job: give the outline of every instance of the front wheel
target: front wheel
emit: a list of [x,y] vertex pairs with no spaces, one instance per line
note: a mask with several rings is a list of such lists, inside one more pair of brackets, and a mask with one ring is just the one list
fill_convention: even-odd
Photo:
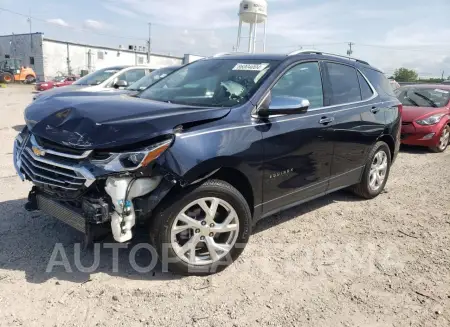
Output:
[[450,136],[450,125],[449,127],[448,125],[444,127],[441,133],[437,146],[429,148],[433,151],[439,153],[445,151],[449,144]]
[[13,83],[14,81],[14,75],[10,73],[6,72],[0,75],[0,82],[2,82],[8,84]]
[[374,198],[382,192],[386,184],[389,175],[391,164],[391,155],[389,147],[385,142],[379,141],[373,147],[368,157],[368,161],[366,163],[360,183],[353,186],[353,192],[359,196],[368,199]]
[[173,272],[183,274],[206,275],[218,272],[224,269],[234,261],[242,252],[248,241],[251,231],[251,215],[249,207],[243,195],[229,184],[220,180],[209,180],[201,185],[183,192],[174,199],[163,204],[155,215],[150,232],[164,270],[166,266]]

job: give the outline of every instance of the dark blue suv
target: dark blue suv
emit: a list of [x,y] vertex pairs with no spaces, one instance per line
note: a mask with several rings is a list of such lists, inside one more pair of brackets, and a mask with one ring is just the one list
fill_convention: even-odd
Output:
[[14,149],[14,161],[19,177],[32,181],[34,186],[29,195],[28,210],[41,210],[62,220],[91,237],[102,227],[106,227],[118,242],[128,242],[138,226],[149,226],[151,243],[155,246],[161,260],[166,261],[172,271],[198,274],[215,272],[223,268],[239,256],[249,239],[253,226],[259,219],[334,191],[349,187],[362,198],[371,199],[382,192],[400,145],[401,106],[383,73],[361,60],[312,51],[301,51],[288,55],[223,55],[195,62],[176,71],[135,96],[63,96],[32,103],[25,111],[26,128],[17,136]]

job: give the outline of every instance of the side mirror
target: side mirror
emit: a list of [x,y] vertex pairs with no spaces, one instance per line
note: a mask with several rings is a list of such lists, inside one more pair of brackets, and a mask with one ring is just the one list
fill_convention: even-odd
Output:
[[282,96],[276,96],[272,97],[270,93],[266,99],[261,105],[258,111],[258,115],[263,117],[267,117],[271,115],[282,115],[299,114],[306,113],[310,105],[309,100],[300,97]]
[[128,85],[127,81],[123,80],[119,80],[114,84],[114,88],[123,88],[128,86]]

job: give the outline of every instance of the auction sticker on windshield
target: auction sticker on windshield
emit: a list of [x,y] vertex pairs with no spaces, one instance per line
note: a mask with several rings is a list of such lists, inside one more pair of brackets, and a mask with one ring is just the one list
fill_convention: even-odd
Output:
[[233,69],[233,70],[240,71],[261,71],[270,65],[269,64],[269,63],[254,64],[250,64],[238,63]]

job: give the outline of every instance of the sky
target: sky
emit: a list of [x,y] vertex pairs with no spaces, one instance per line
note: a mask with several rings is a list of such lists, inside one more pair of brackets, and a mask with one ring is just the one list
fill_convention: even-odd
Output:
[[[450,76],[450,0],[388,0],[366,1],[344,0],[268,0],[267,43],[267,52],[286,53],[301,48],[314,49],[341,54],[346,54],[349,42],[353,42],[353,56],[364,60],[390,74],[397,68],[404,67],[416,70],[421,77]],[[152,52],[176,55],[186,54],[209,55],[216,53],[231,51],[237,40],[238,13],[240,0],[26,0],[0,0],[0,35],[29,32],[30,27],[26,16],[31,16],[31,27],[33,32],[43,32],[45,37],[68,41],[115,47],[128,44],[144,45],[149,35],[148,23],[152,22]],[[258,51],[262,51],[262,43],[257,44]],[[261,27],[257,36],[263,36]],[[243,51],[247,50],[244,41]],[[9,11],[25,15],[21,16]]]

